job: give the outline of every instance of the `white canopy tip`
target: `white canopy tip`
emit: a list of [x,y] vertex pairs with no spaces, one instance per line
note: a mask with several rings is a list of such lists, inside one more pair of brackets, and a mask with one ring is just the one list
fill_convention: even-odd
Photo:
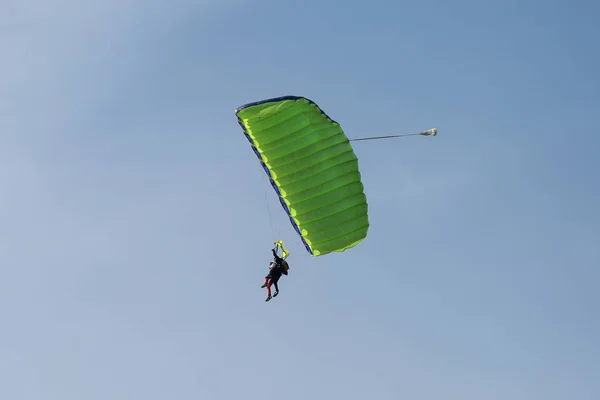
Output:
[[433,129],[429,129],[420,133],[420,135],[427,136],[437,136],[438,131],[437,128],[431,128]]

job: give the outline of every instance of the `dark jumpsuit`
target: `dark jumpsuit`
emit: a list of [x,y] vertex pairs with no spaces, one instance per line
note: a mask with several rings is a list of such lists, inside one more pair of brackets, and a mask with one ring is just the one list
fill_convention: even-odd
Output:
[[274,261],[275,265],[271,268],[269,272],[265,277],[265,282],[268,296],[271,297],[271,292],[270,288],[272,284],[275,286],[275,295],[277,295],[279,291],[278,286],[278,282],[282,275],[289,275],[284,266],[284,262],[283,258],[279,257],[273,248]]

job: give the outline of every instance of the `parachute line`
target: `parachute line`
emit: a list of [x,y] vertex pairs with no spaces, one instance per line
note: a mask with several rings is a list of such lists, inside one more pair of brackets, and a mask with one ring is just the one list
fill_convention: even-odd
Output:
[[267,192],[265,189],[264,195],[265,193],[265,198],[268,216],[271,229],[272,237],[273,238],[275,237],[275,233],[271,215],[268,198]]

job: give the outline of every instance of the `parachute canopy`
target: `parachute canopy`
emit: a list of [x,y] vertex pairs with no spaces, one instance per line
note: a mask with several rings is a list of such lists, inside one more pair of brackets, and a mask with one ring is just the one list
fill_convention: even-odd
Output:
[[367,236],[369,226],[367,201],[358,166],[358,159],[340,125],[329,117],[312,101],[304,97],[286,96],[243,105],[236,110],[238,121],[265,171],[292,225],[301,238],[308,252],[315,256],[344,251],[357,245]]

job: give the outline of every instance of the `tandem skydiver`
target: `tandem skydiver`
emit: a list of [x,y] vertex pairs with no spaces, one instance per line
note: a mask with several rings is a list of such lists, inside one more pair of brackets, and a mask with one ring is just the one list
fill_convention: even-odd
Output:
[[[260,288],[266,288],[267,292],[267,297],[265,301],[269,301],[272,297],[276,297],[279,292],[278,286],[278,282],[282,274],[287,276],[288,274],[289,266],[286,260],[278,255],[275,248],[273,248],[272,251],[275,260],[269,263],[269,272],[264,279],[264,283]],[[275,293],[271,296],[271,285],[274,285],[275,289]]]

